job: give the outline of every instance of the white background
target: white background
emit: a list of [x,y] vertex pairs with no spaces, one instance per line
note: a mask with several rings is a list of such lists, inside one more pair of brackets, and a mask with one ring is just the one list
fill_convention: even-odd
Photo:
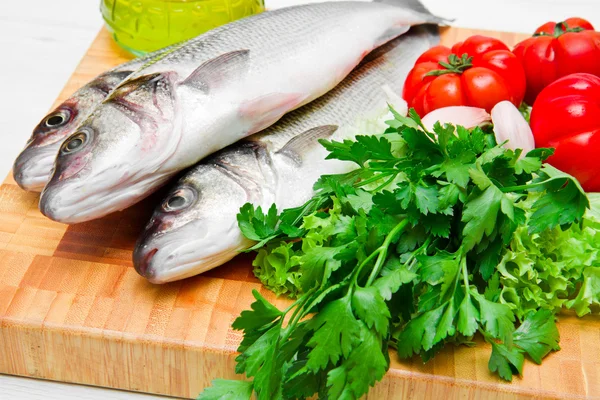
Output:
[[[99,9],[99,0],[3,0],[0,11],[0,182],[9,171],[13,161],[28,138],[32,129],[46,113],[102,25]],[[580,16],[588,19],[600,29],[600,0],[421,0],[435,14],[454,19],[453,26],[529,33],[544,22],[552,20],[562,20],[572,16]],[[146,395],[0,375],[0,399],[123,399],[156,400],[159,397]],[[266,0],[267,7],[274,8],[315,0]]]

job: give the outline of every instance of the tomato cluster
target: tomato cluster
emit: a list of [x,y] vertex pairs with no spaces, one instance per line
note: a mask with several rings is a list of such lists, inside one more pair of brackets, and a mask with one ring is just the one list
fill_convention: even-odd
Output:
[[433,47],[421,55],[408,75],[403,90],[403,98],[422,117],[437,109],[454,106],[469,106],[484,109],[488,112],[499,102],[508,101],[519,107],[523,100],[532,105],[531,128],[537,147],[554,147],[555,153],[548,162],[578,178],[587,191],[600,191],[600,132],[600,33],[595,31],[591,23],[581,18],[570,18],[560,23],[549,22],[539,27],[532,36],[516,45],[512,53],[503,42],[493,38],[478,35],[456,44],[451,48],[444,46]]
[[436,109],[451,106],[470,106],[484,108],[489,112],[494,105],[503,100],[507,100],[518,106],[523,99],[526,87],[525,75],[523,69],[515,55],[511,53],[507,46],[498,39],[477,35],[454,45],[451,49],[444,46],[435,46],[419,57],[414,67],[409,73],[404,87],[403,98],[422,116]]
[[527,79],[527,91],[525,99],[528,104],[532,104],[541,90],[559,78],[574,73],[584,72],[600,76],[600,35],[587,20],[579,18],[571,18],[559,23],[549,22],[539,27],[532,37],[517,44],[513,51],[523,65]]

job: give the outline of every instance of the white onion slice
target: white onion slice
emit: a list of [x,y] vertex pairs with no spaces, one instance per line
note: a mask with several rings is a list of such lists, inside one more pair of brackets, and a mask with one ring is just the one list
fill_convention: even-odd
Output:
[[509,101],[502,101],[495,105],[491,111],[491,117],[494,128],[496,140],[499,144],[509,140],[504,146],[510,149],[523,149],[523,156],[535,148],[535,143],[531,128],[519,110]]
[[451,106],[433,110],[422,118],[422,121],[427,130],[432,132],[434,124],[439,121],[442,126],[447,123],[463,126],[468,129],[489,124],[491,120],[490,114],[489,114],[482,108],[463,106]]

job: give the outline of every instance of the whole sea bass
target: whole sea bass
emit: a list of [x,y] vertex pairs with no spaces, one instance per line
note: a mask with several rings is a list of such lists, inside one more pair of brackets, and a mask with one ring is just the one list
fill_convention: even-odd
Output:
[[208,155],[273,124],[286,113],[315,99],[332,89],[373,49],[407,31],[411,25],[440,20],[430,14],[415,0],[396,0],[401,7],[380,3],[350,2],[331,2],[283,8],[243,19],[215,29],[188,42],[132,75],[109,95],[63,144],[57,156],[54,174],[41,195],[40,210],[50,218],[61,222],[74,223],[101,217],[134,204],[161,186],[179,171],[194,164]]
[[13,167],[13,175],[15,180],[20,187],[29,191],[41,191],[50,179],[53,165],[59,149],[65,138],[72,134],[80,123],[81,123],[89,116],[96,106],[102,102],[114,88],[130,75],[149,61],[155,59],[171,48],[169,47],[146,55],[120,65],[98,76],[78,90],[46,116],[42,120],[35,128],[25,147],[16,160]]
[[243,237],[237,225],[236,216],[241,206],[248,202],[259,205],[266,211],[274,202],[279,210],[300,206],[313,195],[312,186],[320,175],[347,172],[353,164],[334,160],[325,160],[327,152],[316,140],[322,138],[341,140],[359,134],[379,133],[386,129],[383,121],[388,115],[387,103],[394,104],[398,111],[406,110],[406,103],[399,98],[405,78],[419,55],[439,41],[437,27],[414,27],[410,33],[394,40],[376,51],[340,85],[323,97],[287,115],[275,125],[263,132],[229,147],[207,158],[183,176],[157,208],[139,240],[134,251],[134,265],[138,273],[155,283],[163,283],[195,275],[220,265],[234,257],[241,250],[253,244]]

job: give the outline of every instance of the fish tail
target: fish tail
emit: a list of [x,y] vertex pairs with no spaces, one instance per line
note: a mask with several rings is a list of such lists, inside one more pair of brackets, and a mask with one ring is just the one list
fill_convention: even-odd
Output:
[[382,3],[407,9],[412,10],[426,17],[426,22],[431,23],[447,25],[451,20],[437,16],[435,15],[422,4],[420,0],[372,0],[378,3]]

